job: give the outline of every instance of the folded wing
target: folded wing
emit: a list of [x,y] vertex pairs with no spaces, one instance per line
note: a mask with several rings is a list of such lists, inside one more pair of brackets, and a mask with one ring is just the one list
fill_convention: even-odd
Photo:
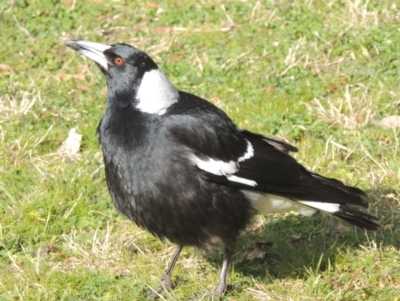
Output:
[[[243,130],[239,130],[224,113],[209,103],[205,103],[199,97],[199,103],[191,101],[188,105],[194,107],[189,117],[169,118],[171,123],[169,130],[171,139],[181,143],[185,140],[185,146],[189,148],[188,159],[197,167],[203,178],[212,182],[262,194],[279,196],[301,204],[339,217],[353,224],[369,229],[375,229],[380,226],[373,221],[374,217],[348,205],[367,207],[366,194],[360,189],[348,186],[335,179],[330,179],[309,171],[290,156],[288,152],[296,152],[297,148],[285,142]],[[201,127],[202,137],[189,134],[195,131]],[[182,122],[186,125],[175,126],[174,122]],[[185,112],[190,111],[187,107]],[[197,110],[197,106],[202,107]]]

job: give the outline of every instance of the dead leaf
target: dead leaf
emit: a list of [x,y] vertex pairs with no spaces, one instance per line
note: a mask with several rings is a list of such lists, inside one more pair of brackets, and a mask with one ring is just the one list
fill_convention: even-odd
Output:
[[147,2],[146,7],[156,9],[158,8],[158,4],[154,3],[148,3]]
[[246,256],[248,260],[263,259],[265,259],[266,255],[266,252],[261,251],[259,248],[253,247],[249,247],[251,248],[247,248],[244,253],[248,255]]
[[55,246],[51,243],[45,242],[42,247],[42,253],[45,255],[49,255],[50,253],[54,253],[56,250]]
[[66,74],[62,72],[55,75],[56,80],[57,79],[62,79],[66,77]]
[[352,274],[352,276],[343,287],[343,291],[349,290],[348,289],[352,286],[354,286],[353,283],[357,276],[364,270],[364,266],[361,267],[356,269]]
[[303,237],[302,236],[301,234],[293,234],[291,237],[292,240],[297,240]]
[[69,159],[74,160],[80,159],[81,155],[79,152],[82,138],[82,135],[77,133],[77,129],[76,128],[72,128],[69,132],[69,134],[66,140],[62,143],[57,152],[61,156]]
[[0,74],[3,73],[11,73],[15,71],[9,66],[5,64],[0,64]]
[[394,228],[394,224],[386,224],[388,225],[384,225],[382,228],[385,230],[390,230]]
[[373,119],[372,124],[382,127],[387,128],[391,128],[400,127],[400,115],[392,115],[394,116],[389,116],[384,118],[380,120],[374,120]]
[[273,246],[273,242],[267,241],[263,241],[265,242],[256,242],[255,245],[260,248],[263,249],[267,248],[271,248]]
[[210,99],[211,102],[215,104],[219,103],[220,101],[220,99],[216,96],[212,96]]
[[291,236],[291,240],[290,242],[295,245],[298,246],[302,246],[306,244],[308,240],[307,237],[304,237],[300,234],[294,234]]
[[163,34],[164,33],[172,33],[174,32],[174,28],[172,27],[160,27],[156,29],[156,32],[159,33]]
[[71,6],[72,5],[74,1],[72,0],[62,0],[61,2],[66,5],[69,6]]
[[84,90],[90,93],[91,91],[92,93],[92,88],[88,85],[85,84],[81,82],[79,82],[78,85],[79,85],[79,89]]
[[342,223],[339,223],[339,222],[334,225],[335,230],[336,230],[341,233],[351,231],[351,228],[348,226]]

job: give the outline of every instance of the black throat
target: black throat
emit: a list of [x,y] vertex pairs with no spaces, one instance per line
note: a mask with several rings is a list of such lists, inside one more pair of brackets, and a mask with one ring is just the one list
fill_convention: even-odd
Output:
[[97,128],[97,137],[104,151],[108,152],[112,152],[117,149],[122,149],[126,151],[131,151],[145,144],[146,141],[157,128],[160,121],[160,116],[143,113],[135,109],[132,104],[125,106],[120,106],[121,102],[116,103],[109,103],[105,113]]

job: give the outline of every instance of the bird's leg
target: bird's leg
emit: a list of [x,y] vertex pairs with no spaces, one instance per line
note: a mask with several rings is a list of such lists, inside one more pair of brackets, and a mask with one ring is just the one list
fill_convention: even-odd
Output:
[[163,276],[161,279],[159,286],[154,290],[149,291],[147,295],[151,295],[156,296],[164,290],[168,291],[172,290],[173,287],[170,276],[180,254],[183,248],[183,246],[178,246],[178,247],[173,255],[172,260],[169,265],[165,271]]
[[218,283],[216,287],[210,291],[204,292],[199,292],[194,296],[188,300],[197,300],[201,299],[202,300],[205,298],[209,297],[212,299],[216,298],[217,299],[222,298],[227,288],[227,282],[229,266],[232,255],[232,250],[228,247],[226,247],[223,256],[223,260],[221,268],[220,275]]
[[172,289],[172,283],[170,277],[172,273],[172,271],[174,267],[181,252],[183,247],[182,246],[178,246],[168,267],[165,271],[160,283],[159,287],[168,291]]
[[227,282],[229,266],[232,255],[232,250],[228,247],[226,247],[223,257],[222,267],[221,268],[219,280],[217,285],[211,292],[211,296],[214,297],[221,297],[225,293],[227,286]]

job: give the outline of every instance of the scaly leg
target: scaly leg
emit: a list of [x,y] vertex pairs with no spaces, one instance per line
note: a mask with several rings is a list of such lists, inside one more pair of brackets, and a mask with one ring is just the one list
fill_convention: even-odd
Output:
[[146,295],[156,297],[164,290],[169,291],[171,291],[173,287],[170,276],[171,278],[172,271],[174,267],[183,248],[183,246],[178,246],[178,247],[173,255],[172,260],[169,265],[167,269],[165,271],[160,283],[158,287],[154,290],[149,291]]
[[221,297],[225,293],[227,286],[227,282],[229,266],[233,251],[230,248],[226,247],[225,252],[223,256],[223,261],[221,269],[220,274],[219,280],[217,286],[212,290],[210,295],[213,297]]

